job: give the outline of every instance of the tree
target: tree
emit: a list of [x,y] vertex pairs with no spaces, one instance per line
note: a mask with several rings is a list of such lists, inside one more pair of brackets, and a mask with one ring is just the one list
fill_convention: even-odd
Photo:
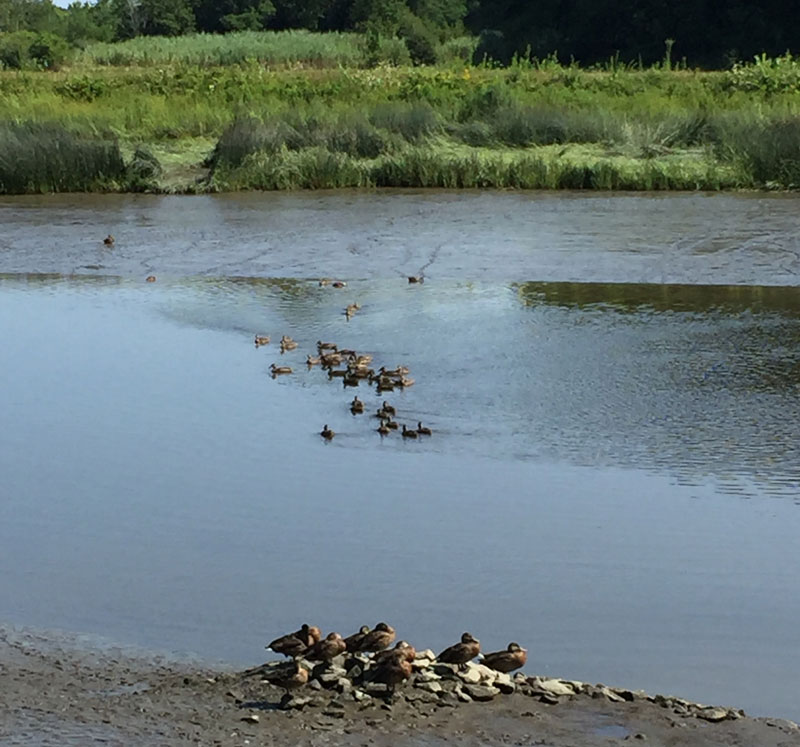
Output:
[[270,0],[195,0],[194,10],[198,30],[209,32],[222,32],[236,30],[259,30],[264,29],[275,12],[275,7]]

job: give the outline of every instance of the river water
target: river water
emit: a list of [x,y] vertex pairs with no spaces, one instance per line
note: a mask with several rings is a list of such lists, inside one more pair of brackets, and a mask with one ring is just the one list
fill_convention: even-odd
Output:
[[[5,199],[0,204],[0,475],[0,622],[90,633],[158,650],[187,652],[240,664],[259,663],[266,641],[306,620],[346,633],[385,618],[417,646],[444,647],[468,629],[493,651],[516,639],[530,650],[528,671],[644,689],[798,720],[796,620],[800,617],[800,275],[798,198],[715,195],[620,196],[495,193],[388,192],[201,197],[79,196]],[[374,355],[376,365],[408,364],[417,383],[404,391],[379,396],[365,384],[354,390],[303,364],[319,338]],[[347,410],[355,392],[374,410],[384,398],[396,405],[400,423],[426,422],[435,434],[415,442],[376,434],[377,419]],[[254,333],[294,336],[300,348],[281,356],[275,344],[255,349]],[[318,287],[319,276],[343,277],[348,288]],[[292,365],[293,375],[271,379],[269,364]],[[353,300],[363,308],[348,322],[341,310]],[[338,434],[327,444],[317,435],[326,422]],[[421,272],[426,283],[410,286],[404,276]],[[109,231],[117,237],[113,250],[101,243]]]

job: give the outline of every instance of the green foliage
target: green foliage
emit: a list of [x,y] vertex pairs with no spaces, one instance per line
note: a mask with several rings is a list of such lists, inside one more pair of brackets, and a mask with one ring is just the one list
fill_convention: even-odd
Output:
[[32,62],[43,69],[58,70],[65,62],[71,54],[70,46],[63,38],[54,34],[44,32],[36,35],[28,50],[28,54]]
[[31,60],[29,52],[31,46],[37,38],[37,34],[30,31],[18,31],[10,33],[0,33],[0,67],[8,69],[20,69],[29,66]]
[[757,55],[752,63],[748,64],[735,63],[724,81],[724,87],[729,90],[758,92],[772,94],[792,92],[800,92],[800,57],[794,57],[788,52],[782,56],[771,58],[764,54]]
[[405,104],[397,102],[386,102],[375,107],[369,118],[371,123],[376,127],[400,134],[407,142],[417,143],[423,139],[430,136],[439,130],[439,124],[433,108],[428,103]]
[[0,123],[0,194],[15,194],[78,191],[89,191],[110,188],[124,178],[125,167],[118,145],[115,140],[74,134],[58,124],[35,123]]
[[404,40],[412,62],[416,65],[434,65],[437,60],[436,46],[438,41],[432,30],[426,25],[424,21],[409,11],[402,14],[397,31],[399,37]]
[[139,0],[139,11],[142,16],[142,33],[147,35],[170,36],[179,36],[195,30],[195,18],[188,0]]

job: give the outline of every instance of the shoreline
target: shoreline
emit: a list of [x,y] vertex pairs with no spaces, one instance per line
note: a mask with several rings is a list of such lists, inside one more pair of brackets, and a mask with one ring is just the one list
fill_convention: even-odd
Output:
[[391,697],[372,684],[353,689],[339,677],[337,667],[314,668],[315,678],[287,702],[282,691],[262,678],[282,662],[272,662],[246,671],[99,643],[99,639],[45,633],[0,626],[0,672],[4,685],[0,703],[0,739],[14,743],[83,744],[90,738],[122,745],[180,745],[194,743],[226,745],[255,744],[442,744],[472,742],[484,744],[547,744],[553,747],[587,747],[643,741],[649,744],[776,747],[800,742],[800,726],[781,718],[750,717],[735,709],[703,706],[675,697],[553,679],[535,678],[529,666],[525,676],[498,678],[497,687],[468,681],[483,677],[481,664],[450,675],[446,665],[416,666],[414,675]]

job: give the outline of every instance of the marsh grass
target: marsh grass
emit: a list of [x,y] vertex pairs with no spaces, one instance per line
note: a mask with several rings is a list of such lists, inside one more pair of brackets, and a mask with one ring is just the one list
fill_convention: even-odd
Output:
[[362,35],[354,33],[315,33],[303,30],[277,31],[244,31],[225,34],[197,34],[175,37],[139,37],[119,43],[96,43],[88,45],[76,60],[78,64],[108,66],[158,66],[178,63],[205,67],[234,65],[249,61],[275,66],[302,65],[313,67],[359,66],[364,64],[366,57]]
[[125,181],[125,165],[117,142],[113,139],[75,134],[57,124],[35,123],[0,123],[0,193],[9,194],[94,191],[114,188]]

